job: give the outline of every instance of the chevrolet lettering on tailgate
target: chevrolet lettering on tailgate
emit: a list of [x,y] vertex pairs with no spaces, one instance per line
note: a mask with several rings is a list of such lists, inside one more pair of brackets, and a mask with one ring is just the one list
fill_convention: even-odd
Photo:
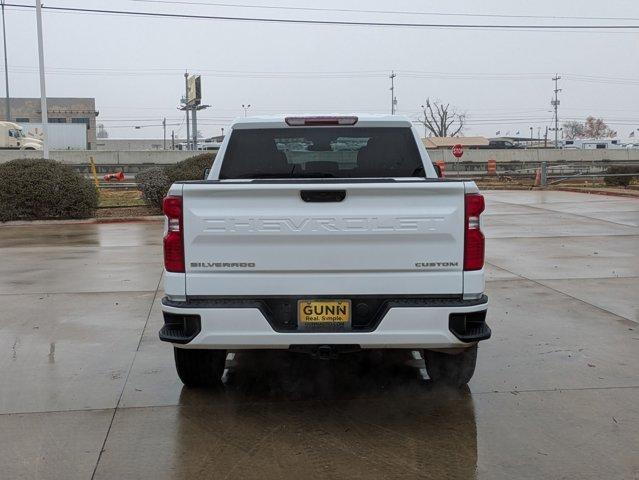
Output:
[[211,233],[217,232],[221,233],[234,232],[269,233],[275,232],[292,233],[319,232],[361,232],[428,231],[435,232],[437,228],[436,223],[444,221],[444,217],[431,216],[410,217],[328,217],[284,218],[211,218],[204,220],[205,224],[204,231]]

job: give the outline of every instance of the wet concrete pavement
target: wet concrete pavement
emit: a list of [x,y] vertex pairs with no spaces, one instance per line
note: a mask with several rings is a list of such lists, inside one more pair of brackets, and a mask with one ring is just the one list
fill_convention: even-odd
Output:
[[484,220],[487,242],[489,318],[494,338],[480,345],[477,371],[468,388],[458,391],[435,388],[424,379],[423,364],[410,353],[360,354],[332,362],[320,362],[285,352],[239,353],[229,361],[224,388],[210,392],[183,389],[174,371],[171,349],[158,341],[161,264],[160,223],[0,226],[0,478],[106,479],[117,478],[576,478],[638,479],[639,471],[639,200],[562,192],[486,192],[488,210]]

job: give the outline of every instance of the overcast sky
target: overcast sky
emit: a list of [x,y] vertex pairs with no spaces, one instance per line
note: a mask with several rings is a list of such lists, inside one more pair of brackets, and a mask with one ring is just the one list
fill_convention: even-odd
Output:
[[[45,60],[48,96],[95,97],[99,112],[98,123],[104,123],[111,138],[161,138],[162,128],[155,126],[134,130],[134,125],[159,125],[165,115],[170,129],[184,136],[183,114],[176,109],[184,90],[183,71],[202,74],[203,101],[213,106],[199,115],[200,130],[207,136],[215,135],[236,116],[243,115],[242,104],[251,104],[250,114],[317,112],[363,112],[386,113],[390,111],[389,72],[395,69],[399,113],[416,119],[427,96],[449,102],[469,115],[465,135],[479,134],[493,137],[496,131],[526,134],[551,124],[550,102],[555,71],[562,75],[560,119],[582,119],[590,114],[604,118],[624,137],[639,125],[639,31],[520,31],[309,25],[57,13],[44,11]],[[46,6],[84,7],[229,16],[395,22],[497,24],[639,24],[639,0],[543,0],[520,2],[501,0],[398,1],[222,0],[181,0],[157,2],[134,0],[48,0]],[[35,11],[7,7],[6,16],[11,96],[39,97]],[[466,14],[619,17],[623,20],[546,19],[290,10],[254,7],[258,5]],[[34,0],[8,0],[12,3],[34,4]],[[253,5],[249,8],[219,5]]]

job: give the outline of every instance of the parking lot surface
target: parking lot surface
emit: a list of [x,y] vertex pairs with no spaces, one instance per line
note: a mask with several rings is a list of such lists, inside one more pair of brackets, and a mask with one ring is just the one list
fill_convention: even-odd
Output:
[[486,192],[487,288],[492,339],[481,343],[476,374],[466,390],[445,390],[428,385],[418,355],[360,354],[325,363],[285,352],[239,353],[229,360],[223,389],[201,392],[183,388],[174,370],[171,348],[158,340],[162,269],[160,222],[1,226],[0,235],[0,477],[9,479],[318,478],[512,478],[639,479],[639,200],[564,192]]

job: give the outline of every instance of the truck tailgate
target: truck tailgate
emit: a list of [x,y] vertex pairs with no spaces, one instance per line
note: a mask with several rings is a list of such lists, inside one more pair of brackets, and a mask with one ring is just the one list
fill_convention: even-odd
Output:
[[[219,182],[189,183],[183,185],[186,277],[186,295],[196,296],[343,295],[347,294],[420,295],[461,294],[463,282],[464,202],[464,182],[399,181],[374,183],[368,182],[338,183]],[[344,200],[331,202],[303,201],[301,191],[345,191]]]

